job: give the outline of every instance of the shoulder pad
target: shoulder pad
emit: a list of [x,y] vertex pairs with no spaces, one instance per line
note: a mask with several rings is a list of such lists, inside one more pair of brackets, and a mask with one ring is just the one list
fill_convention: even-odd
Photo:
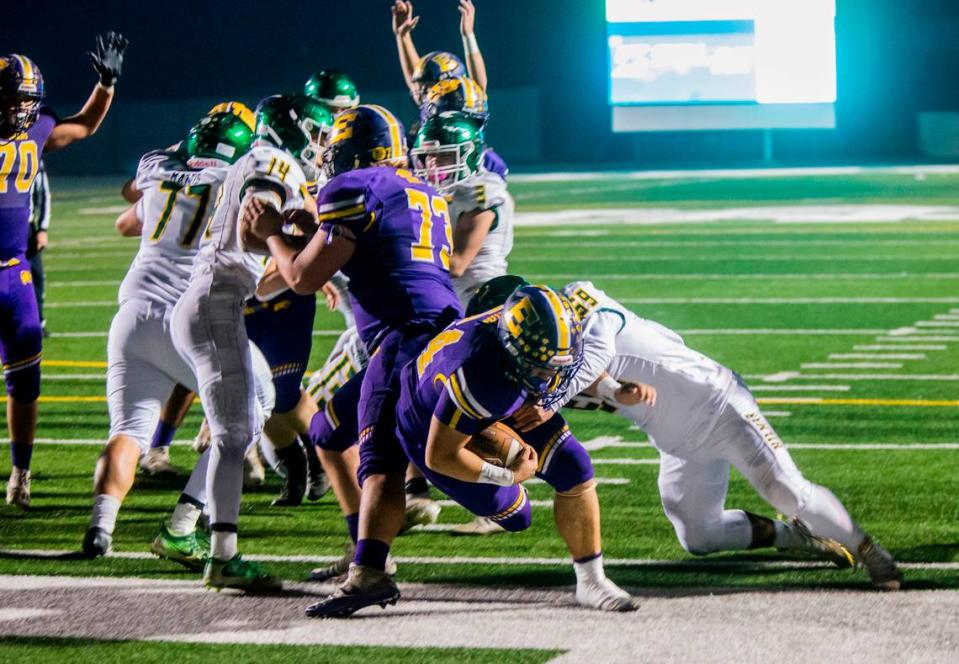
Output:
[[307,188],[307,180],[301,168],[294,158],[285,152],[269,146],[257,146],[246,155],[250,162],[250,171],[243,188],[244,192],[249,188],[270,190],[276,192],[281,198],[285,207],[291,201],[302,199],[302,192]]
[[459,205],[463,211],[484,210],[489,210],[504,204],[508,195],[505,181],[500,176],[488,171],[480,171],[456,186],[453,195],[455,203]]
[[589,281],[578,281],[569,284],[563,288],[563,293],[568,299],[581,320],[585,320],[589,315],[593,313],[601,307],[600,303],[603,293],[598,289]]

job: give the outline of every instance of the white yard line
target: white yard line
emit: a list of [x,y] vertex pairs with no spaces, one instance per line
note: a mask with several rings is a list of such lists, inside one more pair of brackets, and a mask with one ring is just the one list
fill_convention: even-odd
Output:
[[959,327],[959,322],[941,321],[921,321],[914,324],[916,327],[925,328],[955,328]]
[[57,280],[45,284],[45,288],[74,288],[85,287],[108,286],[119,286],[121,280],[71,280],[61,281]]
[[867,381],[865,380],[880,381],[939,381],[948,382],[959,381],[959,375],[955,374],[892,374],[852,373],[808,374],[802,373],[794,378],[810,380]]
[[[851,280],[856,281],[905,279],[909,280],[936,279],[948,280],[959,279],[959,273],[915,273],[911,272],[875,273],[817,273],[813,274],[797,273],[759,273],[737,274],[697,273],[637,273],[598,273],[588,277],[600,283],[608,281],[688,280],[703,281],[752,280],[765,281],[775,280],[828,281]],[[563,272],[524,273],[528,279],[563,279],[571,281],[584,279],[584,272],[573,273]]]
[[853,350],[858,351],[894,351],[905,350],[928,351],[942,351],[947,349],[947,346],[942,344],[934,345],[883,345],[880,344],[876,345],[857,345],[853,346]]
[[742,297],[738,298],[720,297],[694,297],[690,298],[619,298],[618,302],[633,304],[785,304],[791,305],[796,304],[947,304],[959,302],[959,297],[795,297],[791,298],[779,297]]
[[898,369],[903,367],[902,363],[864,362],[855,362],[847,363],[837,362],[833,363],[827,362],[821,362],[819,363],[805,363],[801,364],[801,369]]
[[[959,450],[959,442],[931,443],[885,443],[879,442],[857,443],[829,443],[823,442],[797,443],[786,443],[786,447],[791,449],[844,451],[860,451],[883,450],[908,451],[937,450]],[[594,451],[602,449],[655,449],[649,442],[623,440],[622,436],[600,436],[583,442],[583,447],[589,451]]]
[[826,392],[846,392],[850,390],[850,386],[846,385],[750,385],[749,389],[753,392],[768,392],[772,391],[776,392],[813,391],[817,392],[821,391]]
[[868,336],[887,332],[883,329],[860,328],[856,329],[840,329],[820,328],[816,329],[806,328],[801,329],[779,328],[760,328],[756,329],[736,328],[720,328],[716,329],[693,329],[679,330],[678,333],[682,335],[775,335],[797,336],[820,335],[835,336],[852,335],[861,335]]
[[84,308],[107,307],[113,308],[118,306],[117,300],[86,301],[52,302],[45,302],[44,307],[47,308]]
[[854,360],[858,359],[869,360],[921,360],[926,359],[926,355],[922,353],[831,353],[827,358],[831,360]]
[[917,335],[913,336],[880,336],[876,337],[876,341],[883,343],[895,342],[916,343],[920,343],[930,341],[955,341],[959,340],[959,335]]
[[518,183],[568,182],[596,181],[681,179],[679,180],[714,179],[736,179],[839,176],[870,174],[919,175],[936,174],[959,174],[959,166],[935,164],[892,167],[886,166],[870,167],[862,166],[799,167],[779,168],[675,170],[555,172],[520,174],[510,174],[510,181]]

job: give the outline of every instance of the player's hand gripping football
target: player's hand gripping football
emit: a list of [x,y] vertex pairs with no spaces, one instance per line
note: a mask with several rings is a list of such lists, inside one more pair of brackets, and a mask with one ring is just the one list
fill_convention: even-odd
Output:
[[103,35],[96,36],[94,51],[87,52],[93,66],[99,76],[101,84],[106,87],[113,87],[121,74],[124,54],[129,42],[119,33],[111,31]]
[[413,15],[413,7],[411,2],[402,0],[396,0],[391,8],[393,19],[393,31],[398,36],[405,36],[411,32],[417,25],[420,17]]
[[627,383],[622,384],[615,392],[615,398],[618,403],[623,405],[630,406],[643,403],[651,407],[655,405],[656,401],[657,393],[654,387],[640,383]]
[[535,474],[538,463],[538,456],[534,448],[528,445],[524,445],[524,448],[513,462],[510,467],[514,475],[514,483],[518,484],[532,478]]

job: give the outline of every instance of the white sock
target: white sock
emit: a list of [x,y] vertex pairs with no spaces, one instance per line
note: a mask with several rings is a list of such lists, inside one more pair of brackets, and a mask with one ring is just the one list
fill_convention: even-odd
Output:
[[601,554],[596,557],[582,562],[574,562],[574,569],[577,580],[577,585],[602,582],[606,577],[603,564],[603,558]]
[[211,538],[211,553],[212,557],[220,561],[227,561],[233,558],[237,553],[237,533],[233,532],[219,531],[213,531]]
[[100,528],[111,535],[114,531],[119,510],[121,503],[117,498],[106,494],[95,494],[90,526]]
[[169,531],[175,535],[187,535],[191,533],[195,530],[197,522],[200,517],[202,510],[193,504],[184,502],[179,502],[176,506],[170,518],[169,525]]

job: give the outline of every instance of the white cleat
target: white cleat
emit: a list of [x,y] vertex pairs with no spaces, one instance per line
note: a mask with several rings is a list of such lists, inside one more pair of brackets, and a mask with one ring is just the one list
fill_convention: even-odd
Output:
[[624,612],[635,611],[638,607],[635,599],[625,591],[620,588],[608,578],[596,582],[578,583],[576,591],[576,600],[582,606],[603,611],[614,612]]
[[143,471],[152,476],[167,475],[178,475],[182,474],[182,470],[170,463],[170,454],[168,446],[156,448],[150,448],[142,457],[140,461],[140,467]]
[[436,523],[442,507],[427,494],[413,496],[408,495],[406,501],[405,518],[405,522],[400,532],[405,532],[411,528],[418,525],[426,525]]
[[6,503],[12,505],[18,506],[22,509],[29,509],[31,502],[31,471],[13,466],[11,472],[7,485],[6,496]]
[[505,529],[488,517],[477,517],[472,521],[462,524],[458,524],[450,531],[452,535],[467,536],[483,536],[508,532]]
[[858,548],[857,557],[869,574],[873,586],[880,590],[889,591],[898,591],[902,583],[903,577],[891,553],[867,536],[863,543]]
[[259,454],[258,445],[251,445],[247,451],[244,460],[244,487],[255,487],[262,486],[265,482],[265,468]]

